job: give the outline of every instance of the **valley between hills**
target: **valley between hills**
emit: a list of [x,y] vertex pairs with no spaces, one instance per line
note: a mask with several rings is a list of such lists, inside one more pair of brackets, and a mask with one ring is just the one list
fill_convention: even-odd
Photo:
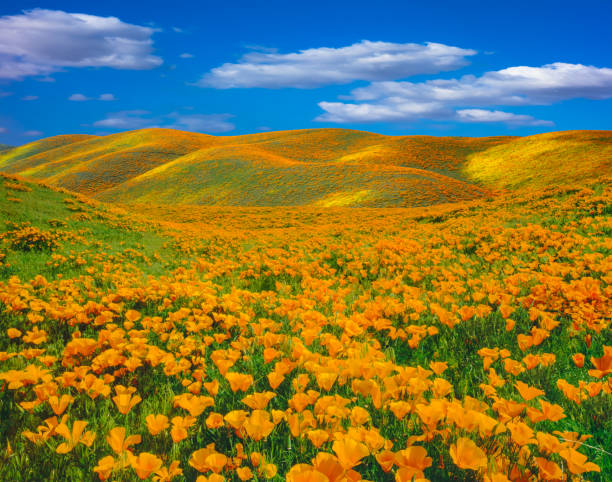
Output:
[[0,151],[0,480],[39,480],[349,482],[586,480],[604,482],[612,479],[612,131],[568,131],[521,137],[473,138],[381,135],[342,129],[319,129],[221,137],[163,129],[148,129],[103,136],[63,135]]

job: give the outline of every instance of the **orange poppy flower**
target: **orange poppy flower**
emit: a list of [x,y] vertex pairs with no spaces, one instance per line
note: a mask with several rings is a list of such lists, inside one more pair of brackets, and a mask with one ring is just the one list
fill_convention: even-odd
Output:
[[212,471],[215,473],[220,473],[230,460],[224,455],[215,451],[214,444],[211,444],[205,448],[200,449],[192,453],[188,464],[200,472]]
[[244,421],[243,426],[246,431],[248,436],[254,440],[257,441],[267,437],[271,433],[275,426],[270,420],[270,415],[267,411],[261,410],[254,410],[250,417],[249,417]]
[[267,376],[268,381],[271,388],[274,389],[278,388],[285,378],[285,375],[276,371],[271,371]]
[[97,473],[100,480],[104,481],[110,477],[112,473],[115,468],[115,459],[111,456],[106,456],[98,461],[98,464],[92,470]]
[[336,454],[340,463],[345,470],[350,469],[360,464],[363,458],[369,455],[369,451],[366,445],[351,438],[346,436],[341,439],[334,442],[332,446],[332,449]]
[[298,464],[293,466],[286,475],[286,482],[330,482],[328,477],[322,473],[315,469],[311,465],[303,464]]
[[125,427],[114,427],[109,433],[106,438],[107,443],[109,444],[115,453],[120,455],[122,453],[130,450],[130,446],[141,443],[141,435],[133,435],[126,437],[126,431]]
[[413,445],[395,454],[395,464],[400,467],[413,469],[415,477],[420,478],[424,476],[422,471],[431,466],[432,462],[432,458],[427,456],[427,450],[423,447],[417,445]]
[[174,397],[174,407],[178,406],[188,411],[190,415],[196,417],[202,414],[206,408],[214,406],[214,400],[212,397],[204,396],[196,396],[190,393],[179,395]]
[[174,443],[178,443],[178,442],[187,438],[188,434],[188,429],[196,423],[196,418],[188,415],[184,417],[177,416],[172,418],[171,436]]
[[253,377],[248,374],[243,374],[235,372],[228,372],[225,376],[229,383],[232,391],[235,392],[239,390],[246,392],[249,388],[253,382]]
[[183,471],[180,467],[180,462],[175,460],[171,463],[169,467],[163,467],[157,470],[154,475],[153,480],[157,482],[169,482],[176,477],[182,475]]
[[566,417],[566,416],[562,407],[556,404],[551,404],[543,400],[539,400],[542,411],[543,416],[548,420],[555,422],[560,420]]
[[515,383],[515,386],[519,392],[522,398],[526,401],[532,400],[532,399],[545,394],[545,392],[541,390],[534,387],[530,387],[530,386],[520,381]]
[[142,401],[142,398],[138,395],[132,395],[128,393],[122,393],[113,397],[112,399],[116,405],[120,413],[127,415],[134,406]]
[[213,412],[208,415],[208,416],[205,423],[206,423],[207,428],[212,429],[216,429],[221,427],[224,426],[224,422],[223,415],[218,413]]
[[135,471],[137,476],[142,480],[149,478],[150,474],[158,470],[162,465],[162,460],[153,454],[146,452],[141,453],[137,456],[134,456],[131,452],[127,452],[130,464]]
[[254,410],[258,409],[262,410],[266,408],[269,403],[276,395],[275,393],[269,391],[265,392],[260,392],[254,393],[243,398],[241,401]]
[[169,427],[168,417],[162,414],[150,414],[145,419],[149,433],[154,436],[160,433]]
[[448,362],[445,362],[431,361],[429,365],[429,366],[434,373],[439,376],[440,375],[448,368]]
[[601,470],[599,466],[591,462],[588,462],[586,456],[574,449],[570,448],[565,448],[558,453],[566,462],[571,473],[576,474],[580,474],[591,471],[600,472]]
[[563,472],[559,466],[554,462],[541,457],[536,457],[535,460],[537,465],[539,469],[539,477],[544,480],[563,480]]
[[316,448],[320,448],[323,444],[329,440],[329,434],[323,430],[318,429],[314,430],[311,430],[306,433],[307,437]]
[[384,472],[386,473],[390,472],[392,468],[395,463],[396,458],[396,454],[389,450],[384,450],[375,455],[376,460],[379,464]]
[[612,346],[604,346],[603,350],[604,354],[599,358],[591,357],[591,361],[596,369],[590,370],[588,371],[589,375],[600,379],[609,374],[612,374]]
[[236,469],[236,474],[240,480],[244,481],[252,479],[255,476],[249,467],[240,467]]
[[506,424],[512,435],[512,439],[517,445],[521,446],[529,444],[535,444],[536,442],[535,435],[532,429],[526,424],[522,422],[518,421],[511,421]]
[[216,379],[212,380],[214,381],[203,383],[204,387],[213,398],[217,395],[219,388],[219,381]]
[[51,408],[56,415],[61,415],[65,411],[69,404],[74,401],[74,397],[66,394],[62,394],[61,398],[55,395],[49,397],[48,402]]
[[88,447],[91,446],[95,438],[95,432],[91,431],[84,432],[85,427],[89,422],[79,420],[74,422],[74,423],[71,431],[66,424],[62,422],[55,428],[55,432],[63,437],[67,442],[62,443],[56,448],[56,452],[60,454],[64,454],[73,450],[78,443],[82,443]]
[[453,461],[459,468],[475,470],[486,467],[488,462],[486,454],[469,438],[462,437],[457,440],[456,444],[452,444],[450,447],[449,452]]

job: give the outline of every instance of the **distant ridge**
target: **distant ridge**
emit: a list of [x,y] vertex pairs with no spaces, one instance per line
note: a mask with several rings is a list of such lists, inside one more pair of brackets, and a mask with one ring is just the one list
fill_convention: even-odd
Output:
[[[415,136],[389,136],[348,129],[311,129],[219,137],[175,130],[155,128],[124,132],[107,136],[67,135],[43,139],[0,154],[0,171],[26,176],[106,201],[126,203],[140,203],[267,206],[295,205],[389,207],[429,205],[477,198],[490,194],[491,189],[526,187],[559,180],[559,172],[566,172],[567,181],[573,182],[598,176],[604,171],[609,172],[612,147],[612,131],[571,131],[524,137],[492,137],[478,138]],[[576,169],[572,167],[576,160],[589,158]]]

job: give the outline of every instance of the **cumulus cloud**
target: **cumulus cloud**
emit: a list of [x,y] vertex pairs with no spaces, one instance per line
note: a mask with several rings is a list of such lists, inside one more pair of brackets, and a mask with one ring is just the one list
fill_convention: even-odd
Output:
[[2,127],[0,127],[0,133],[6,133],[8,130],[6,128]]
[[33,101],[38,99],[39,97],[35,95],[29,95],[22,97],[21,101],[22,100],[27,101]]
[[374,82],[367,86],[354,89],[348,98],[355,102],[320,102],[319,106],[326,112],[316,120],[336,123],[406,121],[426,118],[437,120],[454,119],[467,122],[502,122],[531,125],[549,125],[544,121],[539,121],[529,116],[523,116],[495,110],[491,111],[473,108],[492,106],[512,106],[545,105],[574,98],[603,99],[612,97],[612,69],[576,64],[555,63],[537,67],[519,66],[486,73],[479,77],[467,75],[457,79],[438,79],[417,83],[405,81]]
[[537,67],[519,66],[485,73],[480,78],[469,74],[458,79],[437,79],[419,83],[405,82],[377,82],[365,87],[353,89],[351,98],[362,101],[385,98],[420,99],[424,98],[445,103],[458,102],[476,105],[488,105],[495,103],[502,105],[541,105],[578,97],[597,99],[612,97],[612,69],[576,64],[555,63]]
[[468,64],[466,57],[476,54],[476,51],[437,43],[416,44],[412,43],[399,44],[379,41],[375,42],[365,40],[349,46],[338,48],[314,48],[286,54],[271,52],[254,51],[246,54],[236,63],[227,63],[213,69],[202,77],[196,85],[221,89],[245,87],[278,88],[290,87],[297,88],[312,88],[325,85],[350,83],[357,80],[376,81],[394,80],[421,74],[432,74],[456,69]]
[[181,53],[179,57],[183,59],[189,59],[194,57],[194,55],[189,53]]
[[76,13],[69,13],[58,10],[36,9],[25,11],[21,14],[0,17],[0,78],[18,80],[28,76],[47,75],[64,67],[108,67],[120,69],[149,69],[159,66],[162,62],[162,58],[152,55],[152,36],[155,30],[151,28],[126,23],[115,17],[105,17]]
[[501,122],[513,125],[549,126],[554,124],[552,121],[540,120],[528,115],[522,115],[496,110],[474,109],[461,109],[456,112],[457,115],[457,119],[463,122],[485,123],[490,122]]
[[111,93],[107,93],[105,94],[101,94],[98,99],[98,100],[105,101],[112,101],[116,100],[115,96]]
[[34,130],[28,130],[23,133],[24,136],[33,137],[38,137],[43,135],[43,133],[42,131]]
[[93,126],[119,130],[126,130],[157,127],[171,128],[175,129],[214,134],[231,131],[236,127],[227,120],[234,116],[226,113],[222,114],[183,114],[175,112],[166,115],[154,116],[149,111],[143,110],[128,110],[108,114],[105,118],[94,122]]

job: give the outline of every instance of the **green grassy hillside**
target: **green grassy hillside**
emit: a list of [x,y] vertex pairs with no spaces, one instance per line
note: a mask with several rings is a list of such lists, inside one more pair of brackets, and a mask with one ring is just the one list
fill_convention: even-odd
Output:
[[464,169],[465,175],[485,185],[497,188],[515,189],[523,187],[538,188],[547,186],[578,182],[599,177],[612,172],[612,131],[563,131],[531,136],[514,140],[506,144],[494,146],[489,149],[470,155]]

